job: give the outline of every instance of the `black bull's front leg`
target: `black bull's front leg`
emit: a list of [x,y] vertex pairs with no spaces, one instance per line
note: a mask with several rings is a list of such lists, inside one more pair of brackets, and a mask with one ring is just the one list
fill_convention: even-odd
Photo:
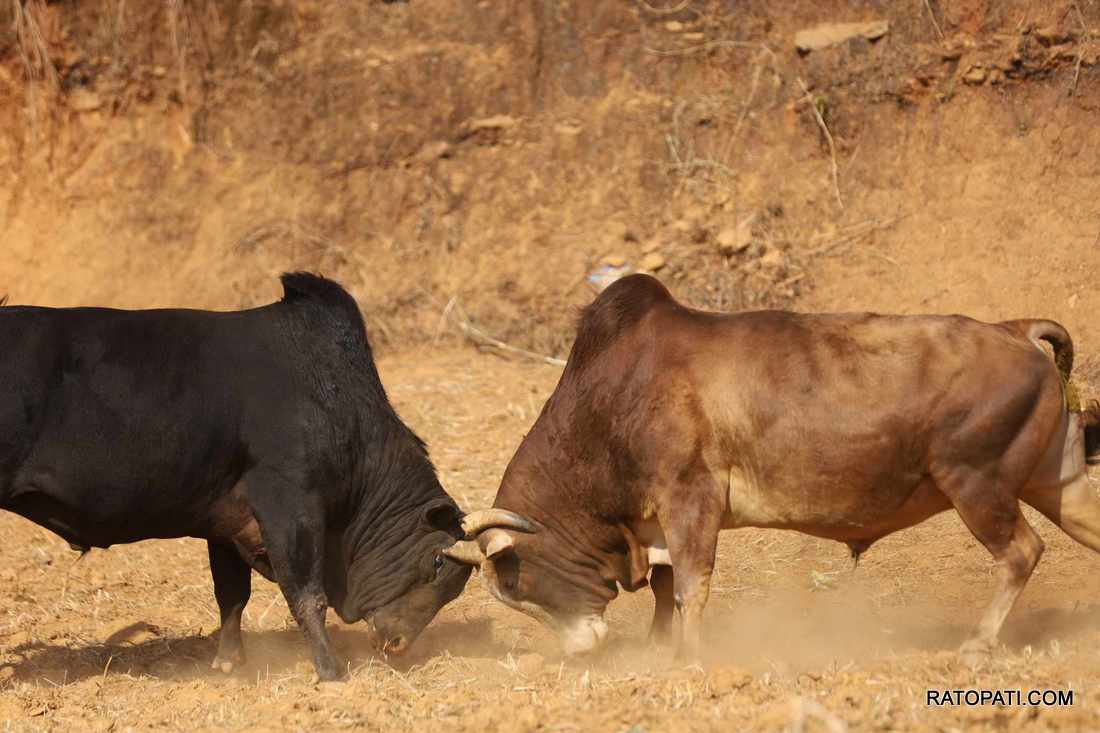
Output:
[[[344,677],[344,671],[338,661],[325,628],[325,619],[328,603],[324,588],[325,522],[324,508],[318,493],[298,489],[280,472],[259,472],[247,481],[253,506],[276,580],[286,599],[291,613],[311,644],[316,671],[321,680],[336,680]],[[257,496],[252,496],[252,486],[263,487]]]

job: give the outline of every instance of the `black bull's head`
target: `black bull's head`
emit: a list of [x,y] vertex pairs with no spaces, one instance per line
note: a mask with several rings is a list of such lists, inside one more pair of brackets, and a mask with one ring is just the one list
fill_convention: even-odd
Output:
[[450,558],[446,553],[459,539],[476,537],[482,530],[497,527],[530,531],[530,525],[521,517],[505,510],[489,509],[463,516],[448,498],[425,506],[416,528],[397,527],[390,538],[374,536],[369,549],[357,542],[358,550],[349,549],[343,537],[330,540],[326,573],[326,594],[331,606],[345,624],[366,620],[368,633],[377,649],[385,655],[399,655],[405,652],[442,607],[460,595],[472,571],[471,565]]

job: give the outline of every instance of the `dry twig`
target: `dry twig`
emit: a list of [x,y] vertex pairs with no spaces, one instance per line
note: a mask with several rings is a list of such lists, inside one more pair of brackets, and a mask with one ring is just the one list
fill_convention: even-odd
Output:
[[716,48],[755,48],[761,46],[757,43],[717,39],[694,46],[690,46],[672,49],[659,49],[647,46],[645,47],[645,51],[662,57],[681,56],[712,50]]
[[450,320],[466,337],[477,345],[520,356],[554,366],[564,367],[566,362],[561,359],[541,354],[511,345],[486,333],[472,324],[459,304],[457,296],[453,296],[445,308],[440,320]]
[[677,13],[685,9],[691,4],[692,0],[685,0],[676,6],[669,8],[659,8],[649,4],[646,0],[638,0],[638,4],[644,9],[649,12],[656,15],[669,15]]
[[839,188],[839,176],[835,144],[832,136],[805,82],[799,77],[798,82],[804,92],[805,98],[808,103],[813,116],[826,138],[830,151],[832,174],[835,195],[839,206],[842,210],[844,207]]
[[945,36],[940,26],[937,21],[929,0],[924,0],[924,4],[927,10],[933,25],[940,39],[943,40]]

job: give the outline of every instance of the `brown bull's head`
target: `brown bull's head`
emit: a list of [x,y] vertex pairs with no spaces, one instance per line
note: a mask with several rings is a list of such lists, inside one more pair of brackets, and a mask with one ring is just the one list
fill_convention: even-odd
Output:
[[607,625],[602,618],[605,607],[617,594],[615,581],[608,578],[599,561],[586,562],[586,555],[575,547],[569,547],[555,535],[540,528],[537,532],[530,520],[500,508],[468,515],[467,520],[489,516],[509,519],[508,523],[497,521],[489,526],[463,520],[467,539],[444,551],[450,558],[480,568],[490,591],[498,600],[544,623],[557,633],[567,654],[586,652],[599,646],[607,636]]

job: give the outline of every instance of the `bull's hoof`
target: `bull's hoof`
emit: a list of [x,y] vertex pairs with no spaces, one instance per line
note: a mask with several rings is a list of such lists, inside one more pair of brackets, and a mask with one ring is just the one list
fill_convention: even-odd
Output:
[[985,665],[991,660],[993,651],[993,645],[991,642],[979,639],[970,639],[963,643],[959,650],[959,654],[961,661],[972,669]]
[[346,681],[347,677],[346,670],[335,662],[335,660],[325,660],[315,662],[315,669],[314,682],[341,682]]
[[675,642],[673,635],[672,630],[668,628],[651,628],[647,638],[647,645],[655,647],[671,647]]
[[242,660],[240,659],[233,660],[219,656],[216,656],[212,662],[211,669],[215,671],[219,671],[225,674],[231,674],[235,668],[241,664]]

